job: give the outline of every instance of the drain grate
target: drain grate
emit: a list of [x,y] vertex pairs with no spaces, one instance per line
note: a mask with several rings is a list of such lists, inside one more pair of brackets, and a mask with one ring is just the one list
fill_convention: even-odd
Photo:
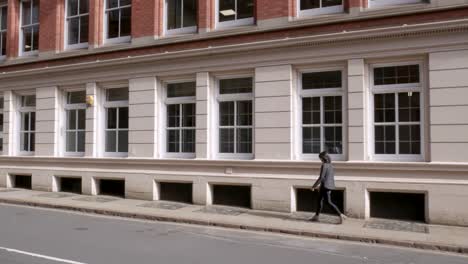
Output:
[[227,215],[236,216],[247,212],[247,210],[245,209],[229,207],[219,206],[208,206],[194,212],[197,212],[213,214]]
[[64,193],[46,193],[48,194],[43,194],[35,195],[36,197],[51,198],[64,198],[76,196],[76,195]]
[[91,202],[104,203],[119,200],[118,198],[105,197],[100,197],[92,196],[88,197],[84,197],[72,199],[78,201]]
[[174,202],[167,202],[155,201],[157,202],[152,202],[139,205],[138,205],[139,207],[152,208],[158,209],[175,210],[187,207],[187,204],[178,203]]
[[391,220],[373,220],[366,222],[364,225],[365,228],[369,228],[386,230],[397,231],[409,232],[422,233],[429,233],[429,229],[426,225],[412,222],[408,222]]

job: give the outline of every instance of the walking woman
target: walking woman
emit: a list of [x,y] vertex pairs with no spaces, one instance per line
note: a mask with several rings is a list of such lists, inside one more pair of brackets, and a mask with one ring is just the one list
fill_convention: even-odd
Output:
[[319,216],[323,207],[324,200],[335,212],[340,218],[340,225],[347,217],[343,214],[342,214],[336,205],[332,202],[331,197],[331,191],[335,189],[334,170],[333,166],[331,163],[331,159],[327,152],[326,151],[319,153],[319,157],[322,162],[321,170],[320,172],[320,176],[312,187],[312,191],[316,191],[319,186],[319,197],[317,206],[317,210],[315,216],[310,221],[319,221]]

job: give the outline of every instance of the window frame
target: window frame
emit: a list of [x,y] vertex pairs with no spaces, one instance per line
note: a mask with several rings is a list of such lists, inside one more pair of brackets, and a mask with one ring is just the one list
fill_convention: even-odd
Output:
[[[108,152],[106,149],[107,131],[115,131],[117,132],[126,130],[129,136],[130,132],[130,128],[124,129],[118,128],[118,117],[120,110],[117,111],[117,123],[115,129],[107,129],[108,119],[108,108],[127,108],[130,110],[129,104],[129,100],[109,101],[107,99],[107,91],[113,89],[126,88],[130,88],[127,86],[118,86],[120,87],[104,88],[104,98],[103,106],[104,112],[103,137],[102,152],[105,157],[128,157],[128,153],[130,142],[127,142],[128,146],[127,147],[127,152]],[[117,134],[116,143],[116,150],[118,150],[118,136]],[[128,124],[130,119],[130,115],[128,118]],[[130,90],[129,95],[130,97]]]
[[[7,8],[7,14],[8,12],[8,2],[6,1],[0,0],[0,23],[1,21],[2,14],[1,9],[6,8]],[[7,21],[7,27],[3,30],[2,30],[0,25],[0,51],[1,52],[2,49],[1,44],[1,34],[4,33],[8,34],[8,19]],[[0,61],[5,59],[6,58],[6,54],[8,51],[5,49],[6,52],[3,55],[0,53]],[[6,41],[5,39],[5,43],[6,45]]]
[[[20,94],[18,95],[19,99],[18,106],[19,104],[18,111],[18,118],[19,122],[18,131],[18,152],[20,156],[34,156],[36,147],[35,145],[34,147],[34,151],[26,151],[22,150],[21,139],[22,134],[25,133],[33,133],[35,137],[35,144],[36,146],[36,139],[37,121],[37,99],[36,94],[32,93],[28,93],[26,94]],[[26,113],[32,113],[34,112],[36,116],[35,119],[35,130],[23,130],[23,114]],[[36,106],[22,106],[23,97],[25,97],[26,96],[35,96],[36,98]],[[29,117],[29,127],[31,127],[31,117]],[[31,149],[31,142],[29,139],[29,149]]]
[[[195,150],[193,153],[183,152],[168,152],[167,145],[167,131],[169,130],[167,124],[167,106],[171,104],[175,104],[179,105],[184,104],[195,104],[195,119],[197,114],[196,112],[197,106],[196,95],[194,96],[167,98],[168,92],[168,85],[170,84],[190,82],[194,82],[196,83],[196,79],[179,79],[177,80],[168,80],[163,82],[163,96],[162,107],[160,107],[161,120],[160,141],[165,143],[161,145],[161,150],[163,158],[173,158],[188,159],[192,159],[196,158],[196,136],[197,124],[193,129],[195,132]],[[182,130],[183,126],[179,126],[176,130]],[[195,85],[195,93],[196,91],[196,84]],[[181,141],[179,138],[179,144]],[[182,118],[182,115],[179,116]]]
[[[26,0],[20,0],[20,4],[19,23],[19,56],[33,56],[38,54],[39,52],[39,43],[38,44],[38,49],[29,51],[23,51],[24,45],[23,29],[27,27],[31,27],[32,28],[36,26],[38,26],[38,36],[40,33],[40,20],[36,23],[32,23],[32,22],[26,26],[23,25],[23,6],[25,2],[26,4]],[[38,3],[38,11],[40,15],[40,3]],[[32,2],[34,1],[30,0],[27,2],[31,2],[31,7],[33,6]],[[32,20],[32,16],[33,8],[31,8],[31,18]],[[38,37],[38,43],[39,39]]]
[[[64,23],[64,46],[66,50],[70,50],[81,49],[87,48],[89,46],[89,42],[77,43],[78,44],[68,44],[69,29],[68,24],[70,19],[76,18],[80,18],[79,27],[78,31],[81,32],[81,18],[85,16],[88,16],[88,24],[89,22],[89,0],[88,1],[88,11],[87,13],[74,15],[69,17],[68,14],[68,5],[70,0],[65,0],[64,17],[65,22]],[[80,8],[80,1],[78,0],[78,13]],[[88,41],[89,41],[89,25],[88,27]],[[79,40],[80,38],[80,33],[79,34]]]
[[[114,38],[108,38],[108,12],[110,11],[117,10],[130,7],[130,9],[132,8],[133,0],[131,1],[130,5],[120,6],[120,0],[119,1],[119,6],[117,7],[112,8],[108,9],[107,4],[109,0],[104,0],[103,13],[103,20],[104,18],[103,24],[104,28],[103,29],[103,40],[104,44],[114,44],[127,43],[131,41],[132,36],[131,31],[129,36],[122,36]],[[121,26],[120,19],[120,14],[119,17],[119,35],[121,34],[120,30]]]
[[[71,89],[65,91],[62,97],[64,101],[62,114],[64,122],[62,126],[63,136],[62,140],[63,144],[63,150],[64,156],[79,157],[81,157],[85,155],[85,150],[82,152],[78,151],[72,152],[67,151],[67,132],[70,131],[76,132],[81,131],[85,132],[85,149],[86,147],[86,119],[85,122],[85,128],[81,129],[67,130],[68,118],[68,114],[66,113],[70,110],[85,110],[85,119],[86,117],[86,103],[74,104],[69,104],[68,101],[68,94],[69,92],[73,92],[86,91],[85,89]],[[78,122],[78,119],[75,121]]]
[[367,1],[369,9],[370,8],[378,7],[393,6],[411,4],[416,4],[425,3],[425,1],[423,0],[375,0],[378,2],[374,2],[370,0]]
[[[215,77],[215,82],[216,86],[214,100],[215,98],[215,105],[213,119],[214,117],[214,126],[215,142],[214,146],[216,158],[220,159],[249,160],[253,160],[255,156],[255,79],[254,74],[234,74],[230,75],[223,75]],[[252,128],[252,153],[220,153],[220,133],[219,131],[221,128],[219,121],[220,111],[220,102],[231,102],[234,101],[252,101],[252,122],[251,126],[247,126]],[[228,79],[237,79],[240,78],[252,78],[252,93],[225,94],[220,94],[220,81]],[[234,139],[234,148],[236,148],[237,142],[236,136]],[[235,109],[234,116],[234,120],[238,119],[237,118],[237,112]],[[236,125],[232,126],[235,131],[239,126]]]
[[2,144],[0,144],[0,154],[3,153],[3,149],[4,135],[4,119],[5,121],[4,110],[5,105],[4,103],[4,99],[3,95],[0,95],[0,99],[2,107],[0,109],[0,115],[4,116],[3,117],[2,119],[3,121],[2,125],[1,123],[2,129],[1,131],[0,129],[0,137],[2,140]]
[[[298,93],[297,100],[297,133],[296,156],[302,160],[306,160],[319,161],[318,153],[303,153],[303,98],[308,98],[319,97],[321,102],[320,107],[320,124],[318,124],[321,132],[320,139],[321,151],[324,150],[325,135],[324,130],[325,127],[337,127],[339,124],[328,125],[324,123],[324,97],[331,96],[341,96],[342,100],[342,105],[341,109],[342,113],[342,120],[341,124],[342,130],[342,154],[329,154],[333,160],[343,161],[346,160],[348,148],[348,141],[347,132],[348,128],[347,95],[347,72],[345,66],[332,66],[328,67],[298,69],[297,80]],[[308,73],[328,72],[329,71],[341,71],[341,88],[328,88],[304,90],[302,82],[302,75]]]
[[[424,61],[420,60],[404,60],[406,61],[401,61],[382,63],[374,63],[369,66],[369,105],[369,109],[368,122],[369,126],[368,131],[368,147],[369,159],[375,161],[417,162],[421,162],[425,160],[426,154],[426,121],[425,119],[426,115],[425,111],[426,104],[425,100],[426,96],[426,77],[424,73],[426,69]],[[395,126],[395,154],[375,154],[375,106],[374,99],[376,94],[394,94],[397,98],[399,93],[405,93],[408,92],[419,92],[420,96],[420,119],[419,123],[420,127],[420,154],[399,154],[399,123],[398,116],[399,112],[398,99],[395,97],[395,122],[387,123]],[[382,67],[403,66],[407,66],[408,65],[419,65],[419,83],[412,83],[385,85],[374,85],[374,69]],[[410,123],[414,123],[412,122],[406,122],[403,124]],[[386,123],[376,123],[379,124],[388,124]]]
[[[172,1],[170,0],[164,0],[164,35],[169,35],[167,36],[176,35],[189,34],[196,33],[198,29],[198,28],[197,22],[195,26],[183,27],[175,29],[168,29],[168,16],[169,18],[168,11],[169,13],[168,5],[168,1]],[[182,1],[182,13],[183,11],[183,4],[185,0],[179,0]],[[198,7],[198,1],[196,1],[197,9]],[[183,21],[183,13],[182,14],[182,23]],[[198,13],[197,12],[196,17],[198,17]]]
[[[344,13],[344,1],[346,0],[342,0],[342,4],[340,5],[333,6],[329,7],[321,7],[317,8],[301,10],[301,0],[296,0],[296,10],[298,17],[308,17],[327,14],[333,14]],[[320,0],[320,5],[322,6],[322,4],[323,0]]]
[[[241,19],[237,19],[230,21],[219,22],[219,5],[220,7],[219,1],[221,0],[215,0],[215,28],[220,29],[236,27],[254,25],[255,23],[255,12],[252,15],[252,17]],[[235,0],[236,2],[236,10],[237,8],[237,1],[241,1],[239,0]],[[237,16],[237,9],[236,11],[236,18]],[[253,1],[254,5],[255,5],[255,1]],[[255,6],[254,6],[254,10],[255,10]]]

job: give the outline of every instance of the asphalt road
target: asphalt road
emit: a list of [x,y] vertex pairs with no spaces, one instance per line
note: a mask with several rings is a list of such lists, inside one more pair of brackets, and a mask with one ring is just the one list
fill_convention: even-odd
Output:
[[175,264],[193,263],[214,264],[251,264],[293,264],[297,263],[338,264],[342,263],[351,264],[357,263],[394,264],[408,263],[435,264],[468,264],[468,257],[433,252],[328,240],[313,239],[282,235],[230,230],[174,224],[158,223],[79,214],[75,213],[5,205],[0,205],[0,264],[57,264],[61,263],[80,264],[138,264],[142,263]]

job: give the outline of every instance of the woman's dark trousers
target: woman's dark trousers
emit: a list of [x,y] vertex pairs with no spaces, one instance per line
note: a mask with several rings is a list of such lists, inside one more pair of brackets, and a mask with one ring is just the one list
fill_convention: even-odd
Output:
[[321,213],[323,206],[324,201],[333,209],[338,216],[342,215],[341,214],[341,213],[337,206],[332,202],[331,197],[331,190],[327,189],[328,188],[321,187],[320,189],[318,202],[317,207],[316,215],[318,215]]

